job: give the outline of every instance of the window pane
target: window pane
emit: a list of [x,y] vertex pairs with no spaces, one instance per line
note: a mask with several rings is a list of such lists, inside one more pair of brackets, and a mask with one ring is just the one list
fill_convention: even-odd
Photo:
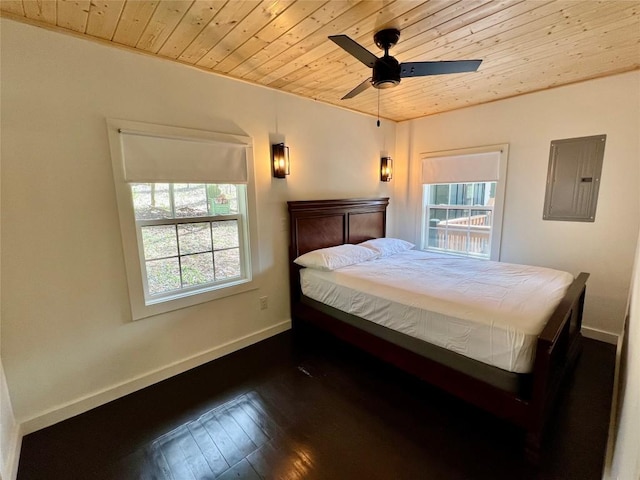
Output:
[[213,233],[213,247],[215,250],[231,248],[239,246],[238,233],[238,224],[237,220],[233,220],[227,221],[212,222],[211,226]]
[[449,205],[464,205],[464,184],[451,184],[450,187]]
[[470,211],[466,209],[451,209],[449,212],[449,218],[446,223],[447,225],[447,232],[445,249],[457,252],[466,253],[469,224],[469,217]]
[[441,185],[426,185],[424,192],[427,203],[427,215],[423,243],[423,248],[442,250],[461,254],[488,258],[490,254],[490,245],[491,231],[493,224],[493,209],[496,186],[496,182],[476,182]]
[[443,201],[438,202],[438,204],[461,205],[484,205],[484,183],[473,184],[471,183],[462,183],[458,184],[453,184],[449,185],[449,195],[448,200],[443,198]]
[[237,192],[236,185],[222,184],[211,184],[207,186],[207,192],[209,200],[209,215],[218,215],[237,214],[238,212]]
[[168,259],[156,260],[146,262],[146,266],[149,292],[152,295],[177,290],[181,288],[180,274],[178,260],[177,258],[170,258]]
[[163,219],[173,217],[171,209],[170,194],[170,184],[152,184],[147,183],[143,184],[131,184],[135,216],[136,220]]
[[206,184],[174,184],[174,192],[175,214],[176,218],[185,217],[208,216]]
[[474,184],[468,183],[470,184],[464,184],[463,187],[464,196],[464,200],[463,204],[466,205],[472,205],[474,202]]
[[445,185],[431,185],[429,189],[430,196],[429,197],[429,203],[433,205],[444,205],[448,204],[449,198],[449,184]]
[[446,221],[447,219],[447,210],[445,209],[431,208],[429,210],[429,223],[432,224],[436,224],[440,221]]
[[448,230],[447,234],[447,238],[446,249],[453,252],[460,253],[467,253],[467,232],[454,231]]
[[477,231],[471,230],[469,238],[469,253],[476,255],[488,256],[490,252],[490,233],[487,231]]
[[235,214],[239,213],[238,199],[236,198],[230,198],[229,201],[230,214]]
[[213,282],[214,279],[212,252],[192,255],[184,256],[181,257],[182,273],[183,287],[200,285]]
[[492,224],[492,210],[483,210],[475,209],[471,211],[471,215],[470,224],[472,225],[490,227]]
[[146,260],[156,259],[178,255],[176,232],[175,226],[171,225],[164,225],[162,226],[149,226],[141,228],[143,240],[144,255]]
[[209,222],[204,222],[200,223],[188,223],[178,225],[178,235],[181,255],[206,252],[210,252],[212,248],[210,226]]
[[473,186],[473,196],[472,205],[485,205],[485,195],[486,187],[487,183],[474,183]]
[[430,247],[442,249],[446,248],[446,231],[444,227],[439,227],[435,228],[428,228],[428,246]]
[[450,209],[447,222],[447,225],[452,226],[462,226],[466,227],[469,223],[469,209]]
[[239,248],[216,251],[214,252],[215,272],[215,280],[221,280],[239,277],[241,273],[240,262],[240,257]]

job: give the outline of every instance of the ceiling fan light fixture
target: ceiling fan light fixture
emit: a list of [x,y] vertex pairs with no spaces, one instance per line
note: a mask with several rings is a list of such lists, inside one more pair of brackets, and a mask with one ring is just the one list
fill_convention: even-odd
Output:
[[378,89],[386,89],[394,87],[400,83],[399,80],[381,79],[383,80],[375,81],[373,82],[373,86]]
[[401,70],[399,62],[393,57],[386,56],[377,60],[373,68],[372,77],[372,83],[375,88],[382,89],[390,88],[394,87],[400,83],[401,75]]

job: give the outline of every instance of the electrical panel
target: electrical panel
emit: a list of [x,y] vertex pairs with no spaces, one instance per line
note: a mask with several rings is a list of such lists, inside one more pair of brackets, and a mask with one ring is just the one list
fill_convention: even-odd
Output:
[[557,140],[551,142],[543,217],[544,220],[595,222],[595,217],[605,144],[606,140],[606,134],[586,137]]

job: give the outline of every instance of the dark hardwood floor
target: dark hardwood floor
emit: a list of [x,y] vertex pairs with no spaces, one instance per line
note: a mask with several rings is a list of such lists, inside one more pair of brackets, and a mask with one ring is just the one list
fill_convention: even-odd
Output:
[[287,332],[23,438],[18,480],[94,479],[99,480],[158,479],[389,479],[602,479],[615,359],[615,346],[585,339],[583,353],[556,406],[539,468],[529,466],[522,457],[523,435],[518,429],[336,341],[325,338],[316,345],[303,344]]

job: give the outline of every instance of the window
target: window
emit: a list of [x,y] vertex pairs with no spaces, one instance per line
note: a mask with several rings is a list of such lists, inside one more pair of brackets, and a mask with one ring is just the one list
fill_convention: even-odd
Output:
[[244,224],[241,205],[246,203],[245,186],[229,184],[197,184],[133,183],[131,188],[143,277],[146,304],[161,301],[179,294],[196,293],[226,285],[246,278],[246,266],[242,252],[245,243]]
[[422,166],[423,199],[421,245],[422,249],[478,258],[498,260],[500,253],[501,230],[508,145],[500,145],[423,155]]
[[493,206],[495,199],[496,182],[485,182],[481,183],[466,183],[425,185],[424,199],[427,198],[425,229],[423,236],[426,240],[425,249],[453,253],[482,258],[490,258],[493,211]]
[[118,120],[107,120],[132,315],[132,319],[139,319],[254,289],[252,265],[258,265],[255,217],[255,193],[252,182],[252,154],[251,141],[248,137]]

